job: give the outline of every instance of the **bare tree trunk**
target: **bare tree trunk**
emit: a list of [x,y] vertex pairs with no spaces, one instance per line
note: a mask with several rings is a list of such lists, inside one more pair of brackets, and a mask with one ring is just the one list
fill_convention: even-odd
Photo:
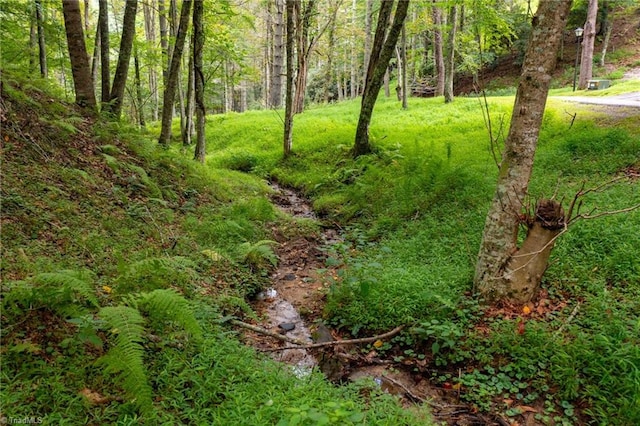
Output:
[[323,98],[325,103],[328,103],[330,100],[332,91],[331,88],[333,80],[334,75],[333,68],[333,60],[335,45],[335,40],[336,18],[338,10],[338,7],[334,7],[331,23],[328,29],[329,30],[328,35],[327,59],[324,77],[324,93]]
[[445,66],[443,53],[442,18],[442,11],[436,4],[436,0],[434,0],[433,10],[434,32],[434,55],[436,78],[436,87],[435,96],[440,96],[444,95],[445,85]]
[[138,0],[127,0],[124,13],[122,34],[119,52],[118,60],[110,93],[110,102],[107,108],[108,113],[115,119],[119,119],[121,112],[132,49],[135,33],[135,24]]
[[378,21],[363,94],[353,150],[353,154],[355,157],[372,152],[372,148],[369,139],[369,126],[374,108],[382,83],[383,78],[396,45],[407,14],[409,0],[398,0],[392,24],[387,32],[388,24],[394,2],[390,0],[381,3]]
[[372,18],[373,0],[366,0],[365,25],[364,57],[363,70],[363,79],[362,77],[363,85],[366,80],[366,75],[370,58],[372,39]]
[[77,104],[84,108],[91,110],[95,110],[96,104],[86,48],[82,23],[82,18],[78,0],[63,0],[62,2],[67,42],[72,71]]
[[297,22],[296,28],[297,64],[294,100],[294,114],[302,113],[304,109],[305,94],[307,85],[308,69],[309,59],[315,44],[315,38],[310,40],[309,33],[312,24],[312,20],[317,12],[317,4],[316,0],[308,0],[303,10],[299,9],[300,2],[296,2],[295,14]]
[[110,92],[111,88],[110,77],[110,52],[108,14],[108,7],[107,0],[99,0],[99,25],[100,41],[101,63],[101,96],[102,108],[105,108],[110,99]]
[[204,93],[205,83],[202,60],[203,56],[204,42],[203,12],[204,4],[200,1],[196,1],[194,5],[193,18],[193,55],[195,94],[196,114],[196,131],[197,137],[194,159],[203,163],[205,162],[206,153],[205,130],[205,115],[206,113],[204,99]]
[[592,78],[593,68],[593,56],[596,31],[596,27],[595,27],[598,8],[598,0],[589,0],[587,18],[584,29],[583,44],[580,72],[578,87],[581,91],[587,88],[588,82]]
[[449,34],[447,42],[446,68],[445,73],[445,94],[444,92],[445,103],[450,103],[454,100],[453,86],[455,70],[455,38],[457,30],[457,25],[458,21],[457,16],[457,6],[453,5],[450,9],[449,19],[448,20],[450,24]]
[[45,38],[44,27],[44,18],[42,2],[41,0],[35,0],[37,31],[38,41],[39,55],[40,73],[43,78],[47,78],[48,76],[47,58]]
[[401,76],[402,86],[402,109],[408,109],[408,93],[407,70],[407,53],[406,34],[406,30],[404,24],[401,33],[401,55],[402,69]]
[[273,57],[270,86],[269,106],[273,108],[279,108],[282,104],[282,73],[284,61],[284,43],[283,39],[284,17],[284,0],[275,0],[275,18],[273,22],[274,26]]
[[195,37],[195,22],[196,16],[195,5],[194,7],[194,27],[192,35],[192,43],[191,41],[192,49],[188,56],[189,56],[187,68],[188,75],[185,111],[186,115],[185,119],[186,123],[185,130],[182,135],[183,146],[189,146],[192,142],[192,136],[194,128],[194,112],[195,96],[194,65]]
[[36,6],[34,2],[33,6],[33,10],[30,16],[30,26],[29,49],[29,72],[32,73],[35,71],[36,67],[37,56],[36,52],[37,46],[37,27]]
[[602,51],[600,59],[600,66],[603,67],[605,66],[605,59],[607,52],[613,27],[613,26],[610,21],[606,21],[605,24],[606,26],[605,31],[605,35],[604,40],[602,46]]
[[192,0],[183,0],[179,26],[174,47],[164,92],[163,102],[161,132],[159,138],[159,144],[168,148],[171,136],[171,130],[173,106],[176,91],[178,83],[178,69],[180,65],[183,48],[184,48],[185,40],[188,29]]
[[136,107],[138,122],[141,127],[145,127],[146,125],[144,114],[142,91],[141,81],[140,74],[140,68],[138,52],[137,46],[134,50],[134,66],[135,78],[136,100]]
[[94,46],[93,53],[90,66],[91,68],[91,76],[94,87],[94,93],[96,88],[96,84],[98,79],[97,75],[98,71],[98,64],[100,60],[100,45],[101,41],[100,32],[100,18],[98,18],[98,22],[96,24],[96,28],[94,40]]
[[532,169],[538,137],[553,71],[555,67],[558,50],[571,5],[572,0],[541,0],[537,13],[533,20],[532,30],[523,64],[511,120],[511,126],[505,143],[495,196],[487,216],[474,279],[475,288],[486,302],[493,302],[505,299],[520,302],[528,301],[535,295],[546,266],[546,260],[542,266],[537,262],[529,261],[533,257],[538,256],[553,245],[554,234],[537,235],[540,228],[554,232],[564,225],[561,209],[553,204],[541,203],[536,212],[525,218],[530,230],[522,248],[517,248],[517,237]]
[[[157,70],[155,61],[148,64],[148,69],[149,89],[152,100],[152,117],[153,121],[158,121],[159,99],[159,95]],[[143,9],[145,28],[145,34],[147,42],[152,46],[155,46],[156,39],[155,20],[155,12],[152,6],[147,2],[143,2]]]
[[170,63],[169,54],[168,31],[168,27],[167,12],[166,7],[165,0],[158,0],[159,29],[160,33],[160,39],[162,58],[161,65],[162,63],[163,84],[166,89],[168,70]]
[[295,23],[294,19],[295,3],[296,0],[286,0],[286,72],[285,109],[284,132],[284,158],[288,157],[292,151],[292,147],[293,117],[294,113],[293,96],[294,89],[293,85],[295,77],[294,74],[294,55]]

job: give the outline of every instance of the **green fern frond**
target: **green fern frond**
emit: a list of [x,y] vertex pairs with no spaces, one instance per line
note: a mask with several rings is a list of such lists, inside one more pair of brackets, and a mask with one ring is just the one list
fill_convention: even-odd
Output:
[[143,359],[143,349],[142,345],[144,329],[144,319],[137,309],[126,306],[104,307],[99,311],[99,315],[108,326],[111,336],[113,336],[114,344],[107,354],[97,360],[96,365],[105,365],[105,372],[116,374],[126,394],[142,412],[147,412],[152,408],[151,389],[146,374]]
[[38,274],[28,280],[16,281],[8,283],[9,290],[3,294],[3,310],[7,309],[9,313],[18,313],[28,309],[46,307],[66,317],[80,315],[84,310],[84,306],[89,305],[97,308],[99,304],[94,291],[93,278],[90,272],[78,270],[62,270],[55,272]]
[[182,326],[196,341],[200,341],[202,337],[202,331],[187,300],[181,295],[173,289],[160,289],[149,293],[139,295],[137,307],[152,317],[175,322]]
[[270,240],[261,240],[255,243],[246,242],[240,245],[240,249],[242,256],[242,260],[250,266],[256,268],[260,268],[265,267],[267,263],[271,264],[275,268],[278,262],[278,258],[273,249],[272,246],[279,244],[277,242]]
[[193,261],[185,257],[179,256],[171,257],[154,257],[148,258],[138,261],[126,266],[123,273],[118,279],[119,284],[118,291],[122,293],[127,293],[141,291],[150,291],[161,288],[166,288],[170,285],[175,285],[183,289],[197,278],[196,265]]

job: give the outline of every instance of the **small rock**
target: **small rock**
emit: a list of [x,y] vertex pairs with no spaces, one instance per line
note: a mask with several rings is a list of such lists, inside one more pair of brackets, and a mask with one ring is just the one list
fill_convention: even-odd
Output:
[[285,332],[287,332],[291,331],[295,329],[295,324],[293,323],[282,323],[278,325],[279,328]]
[[292,273],[287,273],[289,274],[284,275],[283,279],[287,281],[292,281],[296,279],[296,275]]

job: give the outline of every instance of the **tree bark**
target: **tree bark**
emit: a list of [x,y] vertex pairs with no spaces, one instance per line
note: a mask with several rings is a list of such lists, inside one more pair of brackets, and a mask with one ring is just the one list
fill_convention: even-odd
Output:
[[366,75],[370,58],[371,51],[372,37],[372,19],[373,0],[366,0],[365,25],[364,55],[363,68],[363,78],[362,76],[363,86],[366,79]]
[[[528,270],[526,280],[518,273],[525,270],[522,261],[531,265],[530,256],[539,256],[553,244],[554,236],[535,236],[538,232],[535,223],[541,216],[536,214],[525,215],[525,220],[530,227],[529,235],[539,243],[528,242],[518,249],[517,244],[518,229],[523,220],[522,213],[532,170],[535,152],[552,74],[556,64],[557,53],[572,1],[568,0],[541,0],[532,24],[532,30],[525,56],[511,119],[511,124],[501,161],[497,186],[493,201],[487,216],[474,277],[475,288],[486,302],[495,302],[504,299],[519,302],[529,301],[535,294],[539,285],[543,270]],[[564,222],[558,218],[550,228],[564,226]],[[550,211],[562,211],[554,207]]]
[[37,56],[36,52],[38,40],[37,35],[37,21],[36,10],[37,6],[34,2],[32,14],[31,12],[30,16],[30,27],[29,50],[29,72],[32,73],[35,71],[36,67]]
[[188,31],[189,19],[191,10],[192,0],[184,0],[182,6],[180,21],[168,74],[164,92],[163,102],[161,132],[159,138],[159,144],[165,147],[169,146],[171,135],[171,128],[173,112],[173,107],[178,81],[178,69],[180,65],[182,53],[184,47],[186,35]]
[[99,23],[100,41],[101,63],[101,96],[102,108],[104,108],[110,99],[110,53],[109,36],[108,13],[108,7],[107,0],[99,0]]
[[407,69],[407,50],[406,33],[406,29],[404,25],[403,25],[401,33],[401,54],[402,70],[400,78],[402,82],[402,108],[406,110],[408,107],[408,94]]
[[434,46],[434,55],[435,69],[436,85],[435,96],[443,96],[445,88],[445,66],[443,52],[442,20],[442,11],[436,4],[436,0],[434,0],[433,10],[434,32],[434,38],[433,42]]
[[[158,80],[156,62],[154,61],[148,64],[149,91],[153,101],[152,106],[152,115],[153,121],[158,121],[159,97]],[[155,12],[152,6],[148,2],[144,2],[143,5],[145,36],[148,43],[155,48],[156,39]]]
[[587,19],[585,23],[582,47],[582,51],[580,73],[578,87],[581,91],[587,88],[588,82],[592,78],[593,68],[593,56],[596,31],[596,20],[598,8],[598,0],[589,0],[587,16]]
[[453,86],[455,70],[455,40],[457,29],[458,20],[457,17],[458,9],[456,5],[452,5],[450,9],[449,20],[450,26],[446,49],[447,48],[445,78],[445,91],[444,95],[445,103],[449,103],[453,101],[454,97]]
[[303,10],[299,10],[300,2],[296,2],[296,13],[297,23],[296,28],[297,64],[295,88],[294,101],[294,114],[302,113],[304,108],[305,95],[307,84],[309,60],[315,45],[317,38],[308,36],[310,29],[313,23],[313,19],[317,12],[317,4],[316,0],[308,0],[305,4]]
[[135,24],[138,0],[128,0],[126,1],[118,60],[110,93],[109,105],[107,107],[107,112],[114,119],[119,119],[123,104],[124,94],[135,33]]
[[143,102],[142,95],[142,90],[140,74],[140,66],[139,62],[138,49],[134,47],[134,75],[135,79],[136,99],[136,110],[137,114],[138,122],[141,127],[145,127],[146,125],[144,114]]
[[196,143],[194,159],[203,163],[205,162],[206,152],[205,129],[205,115],[206,113],[204,99],[204,95],[205,81],[203,69],[204,29],[203,23],[204,5],[201,1],[194,2],[193,21],[193,54],[195,97],[196,121]]
[[[194,64],[195,40],[195,27],[194,25],[191,44],[192,48],[189,54],[187,69],[188,76],[187,83],[186,103],[185,110],[186,117],[185,118],[186,123],[184,131],[182,135],[183,146],[191,146],[194,127],[195,95]],[[196,18],[195,6],[194,7],[194,21]]]
[[158,0],[159,29],[160,33],[160,40],[162,61],[161,62],[163,78],[163,84],[166,88],[169,63],[170,61],[168,53],[169,46],[168,39],[168,27],[167,12],[166,7],[165,0]]
[[292,151],[293,114],[293,93],[294,89],[293,85],[295,77],[294,74],[294,56],[295,22],[294,20],[295,0],[286,0],[286,88],[284,131],[283,143],[284,157],[288,157]]
[[77,104],[84,108],[95,110],[96,106],[96,102],[86,48],[80,8],[78,0],[62,0],[64,19],[69,54],[71,65]]
[[394,1],[389,0],[381,3],[375,35],[362,98],[360,114],[356,131],[355,142],[352,153],[356,157],[370,153],[372,149],[369,139],[369,127],[373,111],[389,61],[394,51],[407,14],[409,0],[398,0],[393,22],[387,32],[389,19],[394,5]]
[[275,18],[273,21],[274,28],[273,35],[273,60],[271,70],[270,90],[269,99],[269,106],[273,108],[279,108],[282,104],[282,78],[284,59],[284,50],[283,31],[284,23],[283,19],[284,13],[284,0],[275,0]]

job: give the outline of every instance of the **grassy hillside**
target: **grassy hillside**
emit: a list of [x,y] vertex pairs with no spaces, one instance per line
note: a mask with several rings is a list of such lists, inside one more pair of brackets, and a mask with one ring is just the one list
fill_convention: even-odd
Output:
[[224,315],[252,315],[245,299],[266,285],[266,272],[252,265],[245,247],[269,237],[272,228],[285,227],[289,236],[314,230],[278,213],[269,201],[266,182],[240,172],[202,167],[177,154],[156,149],[153,137],[122,125],[107,124],[83,118],[72,106],[58,102],[42,81],[30,82],[3,71],[0,112],[2,120],[2,356],[0,417],[12,422],[31,417],[52,425],[105,424],[294,424],[297,419],[327,419],[344,424],[425,424],[424,414],[403,411],[390,396],[380,395],[369,385],[335,388],[316,373],[301,381],[288,370],[238,343],[238,337],[223,322]]
[[[349,155],[358,109],[357,101],[308,110],[294,119],[294,156],[284,162],[280,158],[280,117],[274,112],[253,112],[213,117],[208,124],[212,166],[243,170],[299,188],[312,198],[317,210],[346,229],[347,243],[336,247],[333,262],[344,266],[327,295],[326,317],[335,327],[359,336],[405,323],[414,324],[413,330],[378,350],[436,383],[457,382],[462,386],[462,398],[482,409],[497,410],[515,416],[534,405],[539,422],[573,424],[592,421],[624,425],[640,422],[640,323],[638,299],[640,288],[640,211],[611,216],[606,213],[640,204],[638,173],[640,154],[639,116],[632,112],[594,111],[586,107],[551,102],[544,121],[530,194],[531,201],[554,194],[567,204],[581,188],[599,188],[585,196],[581,212],[602,217],[579,221],[558,241],[539,301],[526,307],[509,306],[487,309],[480,306],[470,293],[474,262],[497,172],[477,98],[458,98],[452,105],[444,105],[441,99],[411,100],[409,109],[403,112],[396,101],[380,99],[370,131],[378,152],[354,161]],[[509,118],[512,97],[498,97],[488,99],[494,132]],[[570,125],[574,111],[578,120]]]

